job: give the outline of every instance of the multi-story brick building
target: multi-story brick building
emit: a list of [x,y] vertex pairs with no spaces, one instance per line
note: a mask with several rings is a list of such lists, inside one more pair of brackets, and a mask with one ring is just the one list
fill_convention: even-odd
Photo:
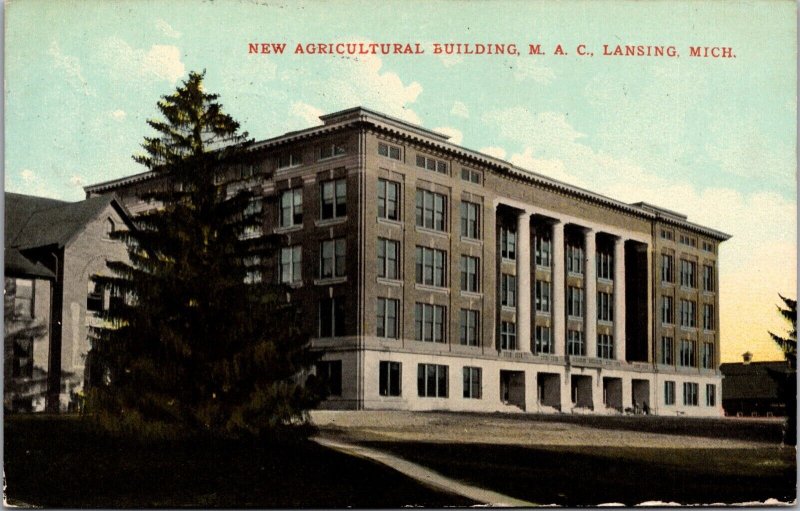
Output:
[[[263,195],[264,232],[283,234],[283,247],[266,266],[268,276],[291,287],[287,298],[301,303],[314,348],[325,352],[316,371],[328,379],[331,395],[324,405],[331,408],[384,409],[510,410],[612,413],[641,408],[660,415],[721,415],[719,359],[717,248],[729,235],[688,221],[686,216],[643,203],[628,204],[521,169],[505,161],[450,143],[447,136],[369,110],[354,108],[321,117],[322,125],[258,142],[251,148],[251,163],[230,168],[225,181],[230,192],[246,186]],[[87,187],[87,196],[115,191],[134,213],[151,207],[136,196],[165,178],[145,173]]]

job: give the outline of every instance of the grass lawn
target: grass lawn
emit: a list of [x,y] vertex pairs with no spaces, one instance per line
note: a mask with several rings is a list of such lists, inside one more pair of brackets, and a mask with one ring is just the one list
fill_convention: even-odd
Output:
[[37,506],[78,508],[89,507],[233,507],[237,508],[304,507],[322,508],[343,507],[468,506],[474,503],[466,499],[433,490],[381,465],[333,451],[306,440],[290,445],[270,445],[256,442],[208,441],[159,442],[142,445],[132,441],[114,440],[92,432],[83,422],[73,417],[19,417],[5,418],[4,462],[7,499]]
[[796,465],[794,448],[781,448],[772,444],[754,449],[707,449],[551,446],[516,446],[512,445],[369,441],[362,444],[390,452],[435,470],[446,476],[539,504],[557,504],[571,507],[616,502],[631,505],[654,500],[683,503],[727,503],[765,500],[769,497],[791,502],[796,496]]

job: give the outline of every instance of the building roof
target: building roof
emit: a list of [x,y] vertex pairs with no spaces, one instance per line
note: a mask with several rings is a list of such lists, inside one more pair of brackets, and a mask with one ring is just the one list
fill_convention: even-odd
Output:
[[768,362],[753,362],[746,364],[741,362],[733,363],[724,363],[719,366],[724,377],[722,381],[722,399],[778,399],[778,382],[771,376],[775,373],[788,373],[790,369],[786,361],[770,361]]
[[112,203],[127,216],[127,214],[113,195],[103,195],[77,202],[68,202],[7,192],[5,196],[5,246],[15,248],[21,251],[34,248],[48,246],[63,247],[103,210]]
[[5,276],[10,277],[28,277],[46,279],[55,279],[54,273],[38,262],[33,261],[27,258],[16,248],[6,248],[4,252],[4,258]]
[[[643,218],[665,220],[673,224],[708,236],[721,241],[729,239],[731,235],[688,221],[684,215],[643,203],[629,204],[549,177],[517,166],[498,158],[451,143],[448,136],[402,120],[362,107],[355,107],[321,116],[322,125],[286,133],[277,137],[266,139],[255,143],[248,149],[252,151],[274,148],[288,143],[338,131],[357,124],[368,125],[423,144],[454,153],[462,157],[494,168],[500,171],[539,185],[575,196]],[[158,177],[157,173],[151,171],[83,187],[87,194],[107,191],[119,186],[143,181]]]

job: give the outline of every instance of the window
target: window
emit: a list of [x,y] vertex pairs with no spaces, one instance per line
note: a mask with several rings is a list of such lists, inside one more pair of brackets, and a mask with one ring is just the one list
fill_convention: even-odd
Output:
[[244,282],[248,284],[260,283],[262,280],[262,274],[261,267],[262,261],[260,256],[256,255],[248,256],[243,258],[243,265],[245,268],[245,273]]
[[328,143],[319,148],[319,159],[325,159],[346,154],[346,150],[343,146],[336,143]]
[[446,266],[447,256],[446,251],[416,246],[416,282],[419,284],[429,285],[439,287],[446,287],[447,283],[446,276]]
[[[95,312],[99,313],[104,311],[105,307],[105,287],[96,282],[90,277],[88,283],[87,306],[86,304],[87,311]],[[31,318],[30,314],[31,308],[30,304],[25,304],[28,299],[23,296],[20,298],[20,285],[21,279],[17,279],[17,284],[15,300],[15,317]],[[28,293],[27,289],[23,288],[23,292]],[[30,282],[32,285],[32,281],[21,281],[24,282]],[[31,288],[31,295],[32,297],[32,287]]]
[[319,379],[321,380],[329,395],[334,396],[341,396],[342,392],[342,360],[334,360],[332,361],[321,361],[316,363],[316,373]]
[[680,348],[679,359],[680,366],[687,367],[696,367],[695,350],[696,345],[695,341],[689,340],[681,340]]
[[482,383],[482,372],[481,368],[475,367],[463,367],[463,397],[469,399],[481,399]]
[[501,321],[501,349],[506,350],[517,350],[516,335],[516,327],[515,323],[506,321]]
[[302,188],[284,191],[281,195],[281,204],[280,227],[288,227],[302,224],[303,220],[303,203]]
[[583,318],[583,304],[584,298],[583,289],[569,285],[568,290],[567,304],[568,308],[568,316],[574,318]]
[[713,384],[706,384],[706,406],[712,407],[716,406],[716,386]]
[[[34,281],[27,279],[19,279],[14,279],[14,296],[13,300],[14,312],[14,317],[22,319],[32,319],[34,316]],[[90,292],[93,284],[90,278],[89,282]],[[101,302],[102,305],[102,297]]]
[[475,257],[461,255],[461,265],[460,269],[461,273],[461,290],[469,292],[479,292],[479,277],[480,259]]
[[278,168],[280,169],[298,166],[302,164],[302,159],[300,153],[286,153],[279,156],[278,163]]
[[702,345],[703,347],[701,362],[701,367],[707,369],[714,369],[714,344],[706,342]]
[[347,212],[346,183],[346,179],[340,179],[333,181],[329,181],[321,183],[321,219],[327,219],[340,218],[346,216]]
[[675,381],[664,381],[664,401],[665,405],[675,405]]
[[674,263],[673,256],[668,254],[662,254],[661,261],[662,259],[661,270],[661,278],[662,282],[667,283],[674,283]]
[[393,220],[400,220],[400,215],[399,199],[400,195],[400,184],[396,182],[380,179],[378,181],[378,217]]
[[698,406],[698,383],[684,382],[683,387],[683,404],[686,406]]
[[567,268],[569,273],[579,274],[583,274],[583,249],[581,246],[571,245],[567,245]]
[[600,321],[611,322],[614,320],[613,313],[613,294],[602,292],[598,292],[597,297],[597,319]]
[[480,235],[479,224],[479,214],[480,208],[479,204],[463,201],[461,203],[461,236],[472,239],[479,239]]
[[668,230],[662,229],[660,233],[661,237],[661,238],[670,241],[674,240],[673,236],[673,232]]
[[296,283],[302,281],[302,248],[299,244],[291,247],[283,247],[281,250],[281,283]]
[[501,227],[501,256],[503,259],[516,260],[516,232],[507,227]]
[[481,184],[481,172],[465,168],[462,168],[461,172],[461,176],[462,180],[477,184]]
[[679,239],[680,243],[691,247],[696,248],[697,244],[697,242],[696,238],[680,234]]
[[445,195],[418,189],[416,196],[416,225],[422,227],[439,231],[446,231],[446,208],[447,200]]
[[415,305],[415,339],[419,341],[428,342],[445,343],[445,329],[444,325],[446,314],[445,306],[417,303]]
[[706,241],[702,241],[702,249],[707,252],[714,252],[714,247],[712,243]]
[[712,292],[714,291],[714,282],[713,267],[708,265],[703,265],[703,291]]
[[115,232],[115,223],[112,218],[107,218],[106,222],[106,226],[105,237],[107,238],[111,238],[112,233]]
[[668,296],[662,296],[662,300],[661,315],[662,324],[674,324],[674,301],[672,297]]
[[251,177],[255,174],[256,170],[256,166],[252,164],[242,164],[237,166],[238,174],[239,179],[246,179]]
[[460,309],[460,319],[459,323],[460,327],[460,345],[477,346],[480,344],[479,315],[479,310]]
[[416,166],[428,170],[438,172],[444,174],[448,174],[448,164],[444,161],[418,154],[416,157]]
[[401,159],[401,151],[400,147],[384,143],[378,143],[378,154],[381,156],[400,161]]
[[608,334],[599,334],[597,341],[597,357],[604,359],[614,359],[614,349],[613,336]]
[[399,263],[400,241],[379,238],[377,249],[377,274],[379,278],[395,279],[399,279]]
[[377,313],[376,317],[377,329],[376,334],[378,338],[399,339],[399,306],[400,302],[396,299],[382,298],[377,298]]
[[401,382],[402,366],[400,362],[383,361],[379,361],[379,392],[381,396],[401,396]]
[[501,274],[501,305],[508,307],[516,307],[516,278],[514,275],[506,274]]
[[435,397],[448,398],[448,366],[431,364],[418,364],[418,395],[421,397]]
[[540,326],[536,326],[535,331],[535,353],[542,354],[553,354],[553,347],[550,327]]
[[596,256],[597,274],[597,279],[613,280],[613,255],[609,253],[597,252]]
[[681,261],[681,265],[680,282],[681,286],[692,288],[696,288],[696,263],[682,259]]
[[320,301],[319,316],[319,338],[325,338],[344,336],[345,303],[343,297],[338,297],[334,298],[327,298]]
[[328,240],[321,242],[320,277],[321,279],[345,276],[346,270],[345,258],[346,254],[346,242],[345,237],[333,240]]
[[711,304],[703,304],[703,328],[706,330],[714,330],[714,306]]
[[537,280],[535,284],[535,309],[537,312],[548,313],[550,312],[550,294],[551,289],[550,282]]
[[535,237],[535,250],[536,266],[549,267],[551,266],[552,252],[552,242],[549,235],[540,235]]
[[674,338],[667,336],[662,336],[661,340],[661,344],[660,363],[666,365],[674,365]]
[[567,347],[569,355],[580,356],[585,356],[585,346],[583,336],[583,332],[575,330],[568,330],[568,340]]
[[681,308],[680,312],[681,318],[681,327],[696,328],[696,302],[688,300],[681,300]]
[[248,204],[245,210],[245,216],[251,217],[262,213],[263,209],[263,202],[261,197],[253,197],[249,199]]

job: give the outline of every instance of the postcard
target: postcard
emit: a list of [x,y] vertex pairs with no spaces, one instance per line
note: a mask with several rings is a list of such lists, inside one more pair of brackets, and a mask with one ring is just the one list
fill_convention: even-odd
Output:
[[[420,506],[796,503],[796,373],[797,221],[797,5],[789,1],[399,1],[31,1],[9,2],[5,14],[5,498],[8,505],[56,507],[383,507]],[[235,239],[276,238],[280,246],[268,253],[204,263],[219,229],[194,225],[206,242],[169,255],[181,238],[177,215],[153,232],[142,219],[194,202],[203,185],[182,175],[169,155],[217,152],[228,141],[250,140],[208,184],[227,201],[250,194],[244,214],[258,219]],[[260,309],[235,292],[219,303],[199,290],[231,280],[217,271],[242,271],[237,285],[270,289]],[[150,421],[210,434],[201,438],[119,437]],[[301,439],[283,440],[273,425],[309,424]],[[147,263],[120,230],[156,244]],[[151,276],[123,283],[120,263]],[[168,188],[185,199],[148,199]],[[148,296],[143,281],[165,286]]]

